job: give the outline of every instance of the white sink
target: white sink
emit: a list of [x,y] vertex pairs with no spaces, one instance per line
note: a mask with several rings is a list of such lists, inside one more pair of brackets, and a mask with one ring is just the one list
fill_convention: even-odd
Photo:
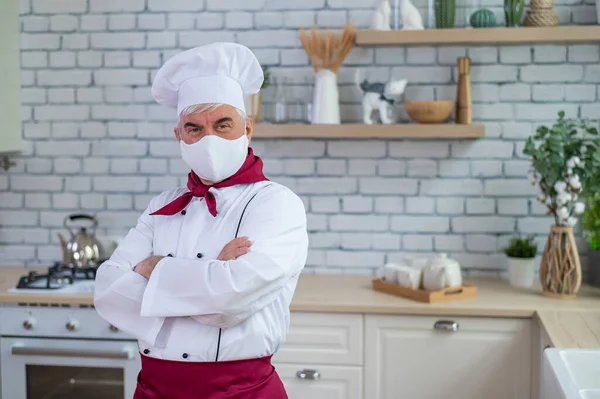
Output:
[[582,349],[556,349],[550,348],[545,350],[544,355],[544,362],[542,369],[541,391],[543,399],[600,399],[600,350]]

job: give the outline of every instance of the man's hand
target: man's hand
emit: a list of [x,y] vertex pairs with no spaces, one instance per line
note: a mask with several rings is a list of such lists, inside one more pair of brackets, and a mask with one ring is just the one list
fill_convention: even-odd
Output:
[[164,258],[163,256],[152,256],[147,258],[134,267],[134,271],[138,273],[147,279],[149,279],[156,265],[160,260]]
[[247,237],[240,237],[236,238],[224,246],[217,259],[224,261],[235,260],[240,256],[249,252],[249,248],[252,244]]

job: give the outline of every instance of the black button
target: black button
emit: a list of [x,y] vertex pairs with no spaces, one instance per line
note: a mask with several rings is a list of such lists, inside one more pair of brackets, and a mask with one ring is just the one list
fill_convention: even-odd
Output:
[[199,259],[203,257],[203,254],[202,253],[198,253],[197,255],[197,259],[198,257]]
[[181,213],[181,215],[186,215],[186,210],[182,210]]
[[145,349],[144,348],[143,353],[147,355],[148,353],[149,355],[150,351],[149,349]]
[[185,353],[181,356],[185,359],[187,359],[189,355],[186,353]]
[[170,253],[166,256],[168,257],[172,257],[174,256]]

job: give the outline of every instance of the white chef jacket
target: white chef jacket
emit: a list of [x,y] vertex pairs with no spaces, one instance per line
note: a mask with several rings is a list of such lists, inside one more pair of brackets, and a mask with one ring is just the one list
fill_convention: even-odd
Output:
[[[188,190],[180,188],[165,192],[152,199],[148,207],[112,255],[97,271],[94,299],[96,310],[108,322],[138,339],[140,351],[148,356],[170,360],[208,362],[218,361],[255,358],[273,354],[284,340],[289,327],[289,308],[299,275],[305,264],[308,245],[305,210],[302,201],[289,189],[276,183],[266,181],[211,190],[216,199],[218,216],[211,215],[203,198],[194,198],[182,213],[169,216],[150,215]],[[247,236],[252,243],[249,253],[231,261],[215,260],[223,247],[234,238],[240,220],[239,237]],[[135,265],[151,255],[165,256],[156,266],[149,280],[132,270]]]

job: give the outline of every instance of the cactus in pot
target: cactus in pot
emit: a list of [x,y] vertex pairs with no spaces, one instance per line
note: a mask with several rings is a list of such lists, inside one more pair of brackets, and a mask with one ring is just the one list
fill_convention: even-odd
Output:
[[519,27],[520,23],[524,10],[525,4],[524,0],[504,0],[505,23],[507,27]]
[[435,0],[434,6],[435,8],[435,12],[436,28],[453,28],[455,23],[456,4],[455,0]]

